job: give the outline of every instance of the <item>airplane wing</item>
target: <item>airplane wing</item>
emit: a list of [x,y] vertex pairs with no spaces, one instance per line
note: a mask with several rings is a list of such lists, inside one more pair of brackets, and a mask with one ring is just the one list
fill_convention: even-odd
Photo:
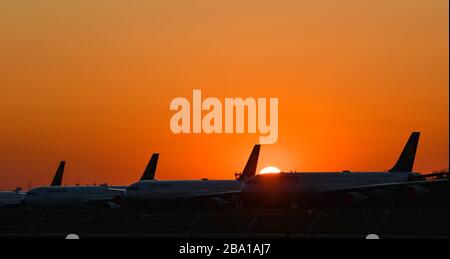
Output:
[[123,188],[107,188],[108,190],[118,192],[125,193],[126,192],[126,188],[121,189]]
[[223,198],[229,196],[238,195],[242,192],[239,190],[236,190],[232,191],[227,191],[217,192],[203,193],[191,195],[186,198],[190,199],[194,199],[211,198]]
[[415,176],[414,177],[415,180],[423,180],[435,178],[436,179],[448,179],[449,177],[449,172],[438,172],[440,173],[423,174]]
[[125,188],[116,188],[112,187],[114,188],[107,188],[107,190],[114,192],[109,195],[99,197],[91,198],[88,199],[83,202],[86,206],[90,207],[94,207],[103,208],[113,209],[117,208],[121,206],[123,202],[123,196],[126,190]]
[[398,206],[408,206],[409,202],[416,202],[421,200],[431,198],[435,202],[443,202],[448,201],[448,193],[449,179],[438,179],[440,180],[418,181],[363,185],[339,188],[327,189],[311,194],[303,196],[303,203],[315,206],[327,206],[340,207],[341,205],[348,206],[385,206],[387,202],[395,201]]
[[358,192],[365,193],[378,190],[391,190],[405,187],[414,186],[419,186],[427,188],[431,188],[440,185],[444,186],[449,184],[449,179],[437,179],[439,180],[419,181],[414,181],[395,183],[387,183],[379,184],[363,185],[334,189],[324,190],[320,193],[325,193],[346,192]]
[[108,198],[90,199],[85,201],[84,204],[85,205],[88,207],[101,208],[112,209],[119,208],[122,204],[122,197],[120,196],[113,196],[115,197]]

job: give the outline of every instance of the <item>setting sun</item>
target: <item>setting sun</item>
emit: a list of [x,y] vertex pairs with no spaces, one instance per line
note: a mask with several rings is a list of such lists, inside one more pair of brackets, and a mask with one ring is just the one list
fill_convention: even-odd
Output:
[[265,174],[276,173],[280,173],[281,171],[281,170],[275,167],[271,166],[267,167],[263,169],[258,173],[261,174]]

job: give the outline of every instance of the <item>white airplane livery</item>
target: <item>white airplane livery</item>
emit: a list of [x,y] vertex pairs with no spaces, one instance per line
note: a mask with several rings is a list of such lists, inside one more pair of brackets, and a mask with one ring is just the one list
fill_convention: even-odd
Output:
[[[29,208],[42,209],[84,208],[103,208],[112,209],[119,208],[121,205],[122,197],[125,190],[128,186],[52,186],[48,187],[40,187],[32,189],[27,193],[22,201],[22,205]],[[155,153],[152,156],[141,178],[141,181],[153,179],[156,171],[159,154]]]
[[[4,208],[7,207],[17,207],[21,206],[21,203],[23,199],[26,194],[25,192],[22,192],[18,189],[14,191],[8,191],[0,192],[0,207]],[[63,175],[64,173],[65,161],[61,161],[51,183],[51,186],[61,186],[62,184]]]
[[413,132],[410,137],[395,165],[387,172],[329,172],[285,173],[256,175],[256,171],[261,145],[255,145],[243,171],[236,180],[155,180],[155,176],[159,154],[153,154],[140,180],[128,186],[75,186],[61,187],[64,162],[59,167],[51,186],[34,188],[27,193],[13,192],[0,193],[0,205],[21,204],[26,207],[39,209],[54,208],[89,208],[96,207],[113,209],[122,207],[137,208],[160,206],[185,205],[226,205],[239,199],[246,205],[258,204],[263,205],[267,203],[282,201],[295,202],[310,206],[312,202],[316,204],[322,202],[331,203],[344,201],[351,204],[359,203],[373,197],[387,197],[398,190],[405,191],[409,194],[420,195],[429,193],[429,189],[446,189],[441,187],[448,183],[448,179],[441,179],[430,181],[423,181],[420,174],[413,172],[413,168],[420,132]]
[[255,175],[260,151],[260,145],[255,145],[252,151],[244,170],[236,180],[209,180],[205,179],[201,180],[159,180],[141,181],[133,184],[128,187],[125,193],[125,202],[130,206],[140,205],[141,206],[159,204],[183,203],[193,201],[213,201],[222,205],[225,201],[224,197],[232,195],[239,194],[243,184],[246,179]]
[[413,132],[410,137],[395,165],[387,172],[351,172],[347,171],[339,172],[324,172],[290,173],[269,174],[259,175],[248,179],[242,189],[242,196],[247,204],[261,204],[265,201],[271,202],[275,202],[283,200],[293,200],[301,202],[311,201],[322,198],[327,201],[334,200],[342,198],[349,202],[358,202],[363,200],[369,196],[374,196],[388,192],[396,188],[407,188],[411,191],[419,194],[426,193],[427,190],[420,186],[415,184],[414,179],[419,178],[421,175],[412,171],[420,134],[419,132]]
[[[119,203],[122,192],[119,190],[113,190],[106,186],[70,186],[66,187],[40,187],[30,190],[25,196],[21,204],[26,207],[40,209],[74,208],[103,207],[113,209],[119,207]],[[117,186],[114,188],[127,188],[123,187]]]

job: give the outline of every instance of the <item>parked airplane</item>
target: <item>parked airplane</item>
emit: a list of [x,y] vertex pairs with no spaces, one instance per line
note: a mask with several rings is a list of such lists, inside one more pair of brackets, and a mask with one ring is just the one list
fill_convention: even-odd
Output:
[[19,207],[21,202],[25,194],[25,193],[20,191],[20,189],[18,189],[14,191],[1,191],[0,194],[0,208],[8,208]]
[[[44,209],[45,208],[53,208],[57,209],[64,208],[84,208],[95,207],[115,209],[121,207],[122,196],[128,186],[110,186],[102,185],[100,186],[69,186],[59,187],[55,186],[47,187],[38,187],[31,190],[27,193],[22,201],[22,205],[28,208]],[[152,156],[140,180],[141,181],[154,179],[158,160],[160,154],[155,153]]]
[[240,193],[244,180],[255,175],[260,151],[260,145],[255,145],[243,171],[236,180],[210,180],[206,179],[200,180],[161,180],[141,181],[133,184],[128,187],[125,193],[125,202],[128,207],[141,207],[159,205],[168,206],[184,204],[210,204],[222,206],[228,202],[230,197]]
[[[20,191],[20,189],[16,189],[15,191],[8,191],[0,192],[0,208],[20,207],[21,203],[21,202],[26,194],[25,192]],[[61,186],[62,184],[63,175],[64,173],[65,161],[61,161],[51,183],[51,186]]]
[[351,172],[347,171],[339,172],[284,173],[258,175],[251,178],[246,181],[242,189],[242,198],[245,205],[253,205],[257,204],[263,206],[270,204],[291,203],[303,206],[331,205],[342,204],[357,204],[367,200],[370,197],[377,197],[392,194],[394,189],[398,193],[406,193],[418,195],[423,195],[430,191],[425,187],[421,181],[415,181],[420,174],[412,172],[417,147],[420,134],[419,132],[413,132],[410,137],[395,165],[387,172]]

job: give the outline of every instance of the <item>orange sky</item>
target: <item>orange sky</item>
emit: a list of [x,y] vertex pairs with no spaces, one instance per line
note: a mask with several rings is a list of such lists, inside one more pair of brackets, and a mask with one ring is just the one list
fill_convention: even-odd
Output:
[[65,183],[96,183],[130,184],[140,176],[152,152],[160,152],[161,156],[157,175],[159,179],[196,179],[200,178],[231,179],[234,172],[242,169],[254,143],[258,141],[260,135],[174,135],[170,130],[170,100],[181,96],[191,99],[192,89],[201,89],[204,97],[279,97],[279,136],[277,144],[262,146],[259,169],[272,164],[284,170],[314,171],[329,170],[387,170],[393,165],[412,130],[422,131],[415,169],[424,172],[448,168],[449,143],[448,112],[449,99],[448,0],[312,1],[167,1],[50,1],[37,1],[0,1],[0,189],[44,185],[49,183],[59,160],[67,160]]

